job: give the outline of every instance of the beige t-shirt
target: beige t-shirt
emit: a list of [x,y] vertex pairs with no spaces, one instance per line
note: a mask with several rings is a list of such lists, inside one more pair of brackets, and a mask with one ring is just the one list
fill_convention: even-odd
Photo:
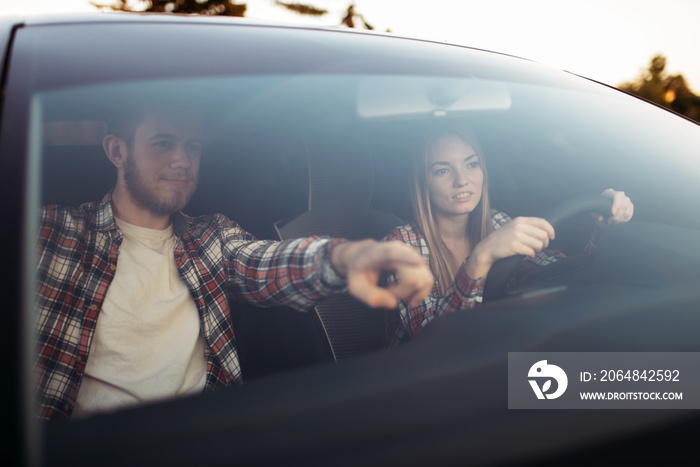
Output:
[[197,309],[185,285],[179,277],[174,258],[174,238],[171,227],[161,231],[139,227],[117,220],[117,224],[124,234],[114,278],[108,290],[96,327],[73,416],[82,417],[95,413],[109,411],[141,403],[201,392],[205,387],[207,365]]

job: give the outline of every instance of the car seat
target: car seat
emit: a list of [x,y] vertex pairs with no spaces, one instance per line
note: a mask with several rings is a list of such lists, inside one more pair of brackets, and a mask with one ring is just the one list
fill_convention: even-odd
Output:
[[[372,157],[361,142],[333,140],[306,142],[309,174],[309,201],[308,210],[290,221],[279,221],[274,225],[281,240],[314,235],[338,237],[354,240],[367,238],[380,239],[403,222],[398,216],[371,208],[374,179]],[[379,350],[383,336],[386,314],[384,310],[369,308],[345,292],[325,300],[310,311],[318,318],[329,340],[336,362]]]

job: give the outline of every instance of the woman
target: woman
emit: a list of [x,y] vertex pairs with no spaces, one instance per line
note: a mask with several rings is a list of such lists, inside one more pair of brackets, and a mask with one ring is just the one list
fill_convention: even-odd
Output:
[[[398,310],[389,314],[385,346],[393,347],[415,335],[435,317],[462,308],[472,308],[481,302],[486,275],[497,260],[514,255],[526,256],[517,273],[521,275],[557,260],[564,255],[556,250],[547,250],[549,243],[556,236],[553,228],[544,218],[520,217],[513,220],[505,213],[491,209],[488,194],[488,179],[482,152],[476,138],[468,132],[449,131],[429,139],[422,154],[415,160],[412,190],[415,222],[397,228],[386,237],[386,241],[398,240],[414,246],[422,253],[435,278],[435,284],[429,296],[417,306],[411,307],[405,302],[400,303]],[[601,194],[613,200],[612,216],[605,220],[601,215],[596,221],[596,228],[585,250],[588,254],[594,251],[598,230],[612,224],[629,221],[633,213],[633,204],[623,193],[608,189]]]

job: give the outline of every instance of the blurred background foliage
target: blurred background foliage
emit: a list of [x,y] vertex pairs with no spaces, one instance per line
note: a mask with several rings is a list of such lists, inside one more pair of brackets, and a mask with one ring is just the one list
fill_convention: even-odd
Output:
[[[670,75],[665,72],[667,58],[663,55],[657,54],[651,60],[647,69],[642,71],[634,80],[620,84],[618,88],[670,109],[695,121],[700,123],[700,96],[694,94],[688,86],[683,74]],[[245,16],[248,4],[230,0],[106,0],[106,3],[90,2],[98,8],[118,11],[174,13],[191,14],[237,16]],[[314,16],[324,16],[329,12],[310,3],[274,0],[276,5],[301,15]],[[375,29],[356,9],[354,3],[350,2],[339,24],[353,28]]]
[[102,9],[117,11],[134,12],[146,12],[169,13],[213,15],[236,16],[240,17],[244,16],[247,8],[246,3],[238,3],[233,0],[124,0],[108,0],[104,1],[91,1],[90,3],[96,7]]
[[[170,13],[233,16],[244,17],[247,9],[247,3],[239,3],[235,0],[110,0],[104,2],[90,1],[97,8],[117,11],[136,12],[147,12]],[[314,16],[323,16],[329,12],[310,3],[290,2],[275,0],[276,5],[301,15]],[[355,11],[355,4],[350,2],[340,24],[352,28],[356,27],[373,30],[373,26],[367,22],[361,14]]]
[[665,72],[667,58],[663,55],[657,54],[652,58],[648,67],[635,80],[617,85],[618,88],[670,109],[700,123],[700,96],[694,94],[688,86],[686,80],[682,74],[670,75]]

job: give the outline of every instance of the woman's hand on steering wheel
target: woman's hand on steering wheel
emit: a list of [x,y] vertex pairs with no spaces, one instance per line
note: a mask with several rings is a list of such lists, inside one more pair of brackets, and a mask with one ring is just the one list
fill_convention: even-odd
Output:
[[[610,193],[607,189],[605,196],[585,196],[570,200],[558,206],[545,217],[552,226],[556,227],[560,225],[562,221],[577,214],[585,212],[591,212],[604,213],[603,218],[615,217],[611,212],[611,207],[614,202],[615,194],[614,189],[611,198]],[[495,263],[490,269],[484,287],[484,293],[483,297],[484,301],[488,301],[504,296],[507,282],[522,260],[524,256],[516,255],[509,258],[502,258]],[[618,199],[624,200],[618,194]]]
[[548,247],[550,240],[555,239],[555,231],[551,224],[543,218],[531,217],[518,217],[513,220],[491,234],[476,245],[466,263],[466,272],[473,280],[487,275],[493,264],[498,260],[516,255],[531,257]]
[[607,189],[601,193],[601,196],[608,198],[612,201],[611,215],[606,218],[600,214],[594,214],[597,226],[602,229],[614,224],[629,222],[633,216],[634,210],[634,206],[630,198],[626,196],[624,192],[611,189]]

